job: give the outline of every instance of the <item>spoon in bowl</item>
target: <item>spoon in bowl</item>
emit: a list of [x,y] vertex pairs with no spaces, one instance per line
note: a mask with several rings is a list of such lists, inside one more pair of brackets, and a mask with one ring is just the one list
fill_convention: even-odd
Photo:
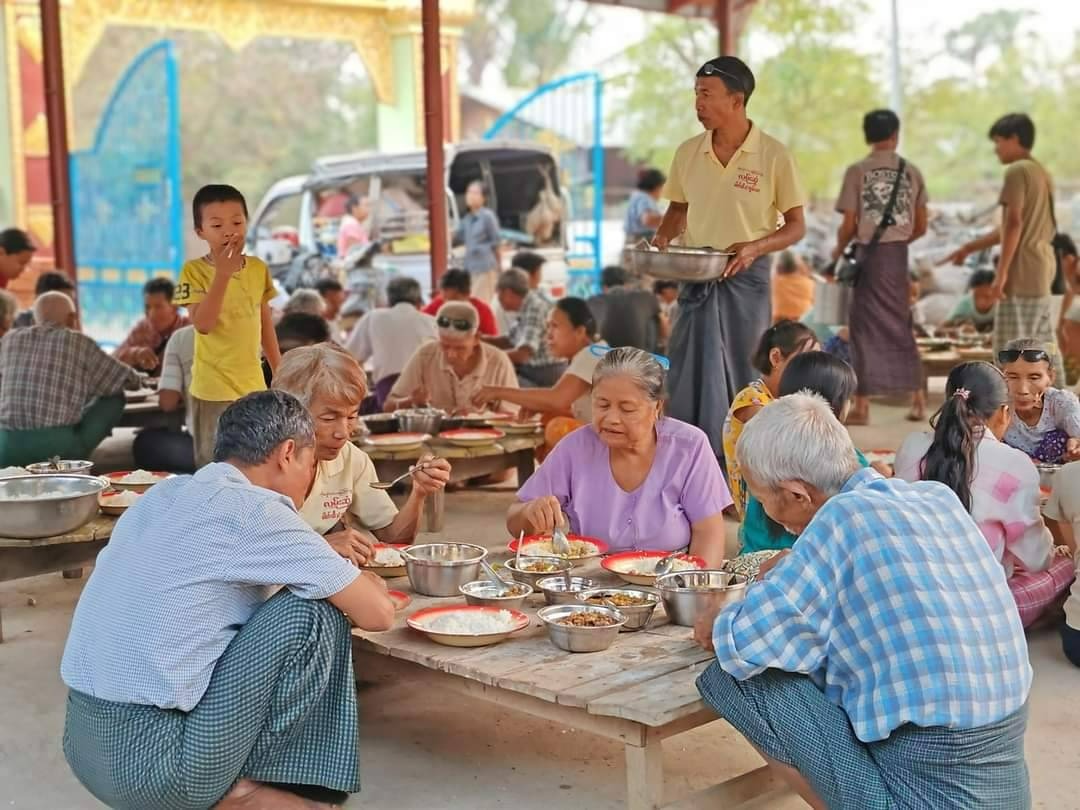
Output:
[[658,560],[655,567],[655,575],[658,577],[668,573],[673,569],[675,557],[676,558],[680,552],[673,552]]

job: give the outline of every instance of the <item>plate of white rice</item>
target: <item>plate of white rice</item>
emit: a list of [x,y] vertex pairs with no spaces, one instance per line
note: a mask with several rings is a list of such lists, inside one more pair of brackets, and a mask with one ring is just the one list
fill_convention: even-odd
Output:
[[373,547],[375,554],[363,568],[378,574],[385,578],[401,577],[406,575],[406,560],[399,549],[406,548],[409,544],[390,544],[376,543]]
[[482,606],[451,606],[430,608],[418,611],[406,619],[408,626],[426,635],[431,640],[448,646],[465,647],[484,646],[500,642],[513,633],[529,626],[529,617],[521,611]]
[[140,493],[144,492],[157,483],[172,477],[172,474],[165,472],[153,472],[140,469],[133,471],[124,471],[109,473],[105,476],[111,486],[117,489],[133,490]]

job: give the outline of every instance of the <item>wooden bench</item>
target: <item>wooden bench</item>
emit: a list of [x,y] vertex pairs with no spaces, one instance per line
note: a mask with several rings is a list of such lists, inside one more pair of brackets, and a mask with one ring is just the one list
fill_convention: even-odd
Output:
[[[68,534],[30,540],[0,537],[0,582],[36,576],[57,571],[73,572],[94,561],[97,555],[109,540],[116,518],[111,516],[99,515],[78,529]],[[3,640],[2,622],[0,618],[0,644]]]
[[[402,452],[376,448],[362,443],[357,443],[372,459],[380,480],[389,481],[401,475],[424,454],[431,454],[449,460],[452,466],[451,483],[458,483],[511,469],[517,469],[519,487],[535,472],[535,450],[545,442],[541,433],[532,436],[508,436],[491,445],[474,448],[463,448],[434,439],[418,450]],[[440,492],[428,498],[425,507],[426,532],[441,532],[444,525],[445,493]]]
[[171,412],[166,412],[161,409],[158,397],[155,393],[143,401],[127,403],[120,421],[117,427],[142,428],[159,428],[181,430],[184,424],[184,412],[182,408]]
[[[533,619],[529,627],[497,645],[478,648],[456,648],[439,645],[405,626],[405,616],[425,607],[463,603],[461,599],[440,599],[413,595],[413,603],[397,617],[394,628],[382,633],[354,629],[354,654],[358,672],[386,670],[411,683],[430,683],[433,688],[462,694],[606,738],[625,746],[627,810],[652,810],[697,807],[730,808],[749,801],[788,793],[766,765],[673,803],[665,803],[661,740],[718,720],[714,712],[702,702],[694,681],[713,658],[693,641],[690,629],[669,624],[660,605],[647,629],[621,635],[608,651],[574,655],[555,648],[534,612],[545,604],[541,596],[531,596],[524,609]],[[610,585],[616,580],[593,563],[586,568],[586,575]],[[410,590],[407,579],[391,580],[391,587]]]

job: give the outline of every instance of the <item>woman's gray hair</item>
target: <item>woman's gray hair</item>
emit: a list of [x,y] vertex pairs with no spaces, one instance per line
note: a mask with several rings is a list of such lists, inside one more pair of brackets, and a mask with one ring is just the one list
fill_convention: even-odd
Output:
[[220,417],[215,443],[214,460],[220,462],[235,461],[247,466],[257,466],[266,462],[275,449],[287,440],[293,440],[299,448],[313,447],[315,443],[314,423],[306,407],[292,395],[279,390],[270,390],[250,394],[231,404]]
[[605,379],[617,376],[629,376],[651,402],[661,402],[664,396],[665,371],[657,359],[650,353],[631,347],[620,347],[607,352],[594,371],[592,383],[594,387]]
[[838,493],[849,479],[860,467],[850,435],[837,419],[826,401],[816,394],[799,393],[785,396],[766,406],[744,427],[736,446],[736,457],[739,465],[757,484],[770,490],[777,490],[783,482],[802,481],[830,497]]
[[1003,348],[1004,351],[1017,351],[1040,350],[1045,352],[1051,358],[1055,357],[1056,353],[1055,344],[1028,337],[1011,340]]
[[19,308],[18,301],[15,296],[6,290],[0,289],[0,329],[5,329],[10,328],[17,314]]
[[321,317],[325,311],[326,305],[324,300],[317,291],[309,289],[297,289],[291,294],[286,303],[283,310],[284,314],[303,313]]

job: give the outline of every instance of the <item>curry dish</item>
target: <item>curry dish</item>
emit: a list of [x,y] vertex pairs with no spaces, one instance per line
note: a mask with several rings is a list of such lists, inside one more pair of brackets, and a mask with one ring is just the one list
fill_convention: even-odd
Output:
[[616,624],[618,620],[607,614],[594,611],[579,611],[557,620],[556,624],[575,627],[606,627]]

